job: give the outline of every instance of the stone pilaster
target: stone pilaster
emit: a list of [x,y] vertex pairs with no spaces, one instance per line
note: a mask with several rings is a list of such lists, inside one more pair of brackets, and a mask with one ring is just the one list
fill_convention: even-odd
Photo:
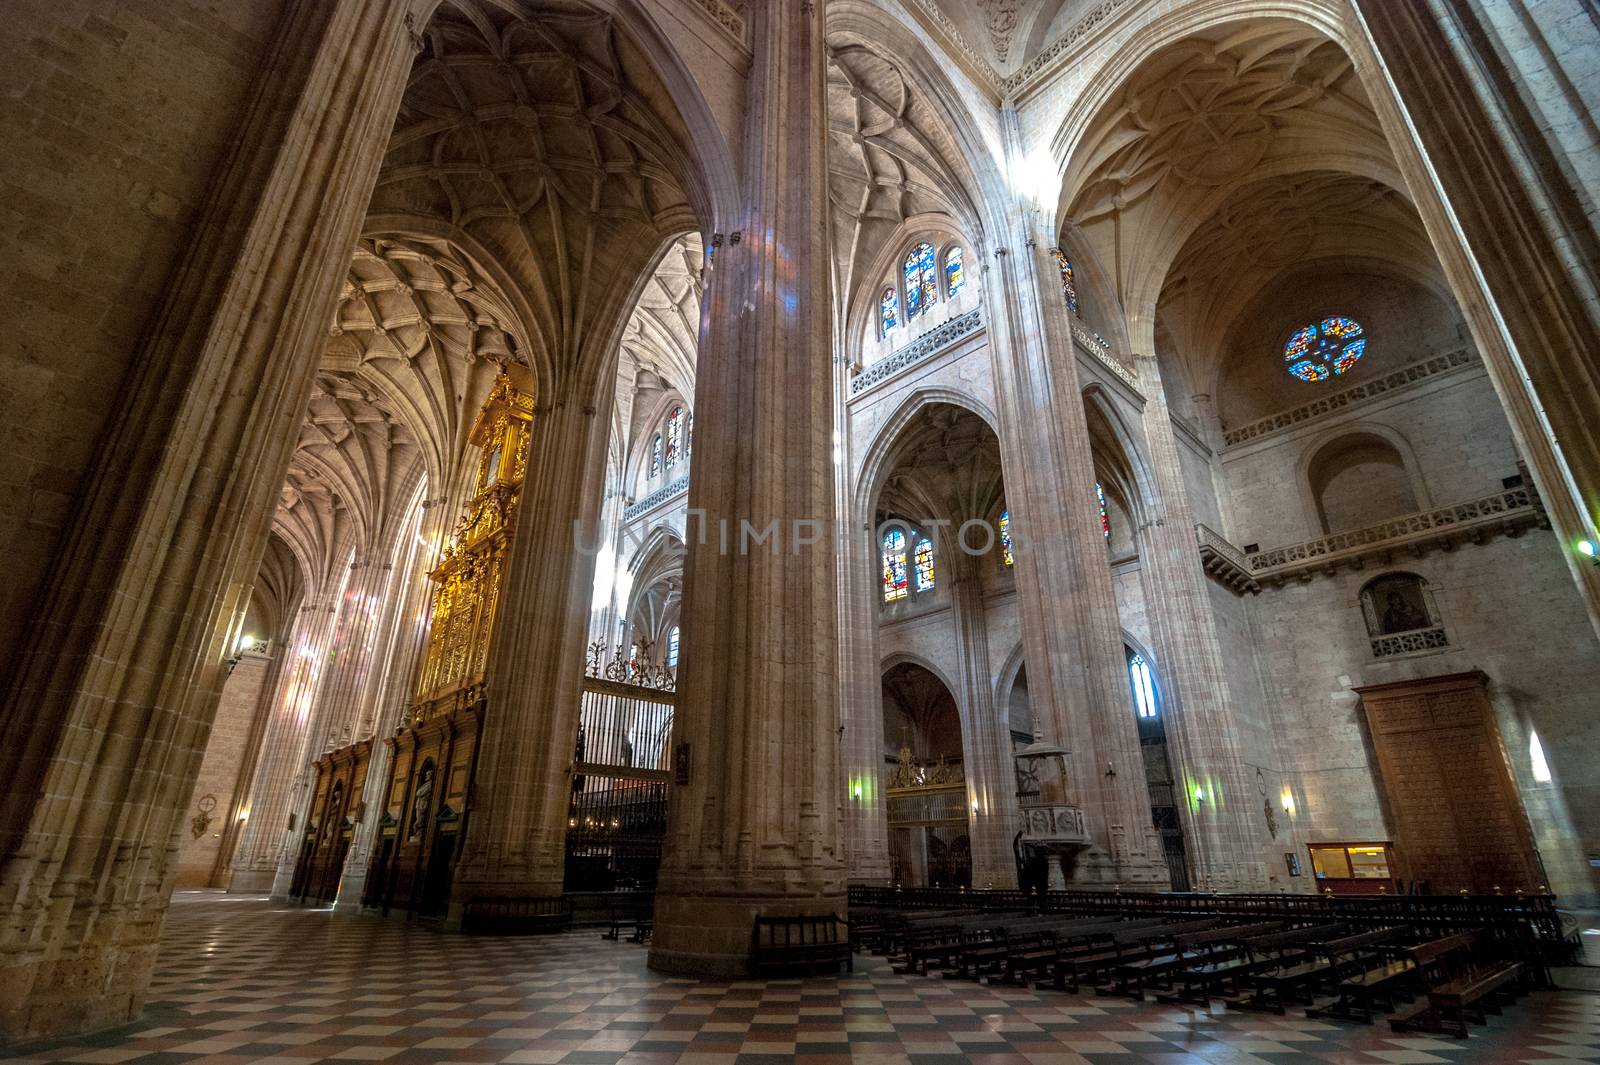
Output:
[[857,515],[845,484],[839,500],[843,522],[838,572],[840,612],[839,651],[841,669],[839,683],[840,713],[844,730],[841,746],[841,769],[844,779],[844,841],[849,880],[853,883],[887,885],[891,876],[887,815],[882,702],[882,672],[877,642],[878,608],[881,592],[878,551],[871,528],[871,515]]
[[329,320],[414,55],[403,0],[303,0],[290,4],[183,263],[169,281],[163,307],[147,328],[120,411],[102,440],[96,474],[81,490],[73,531],[63,540],[37,625],[5,694],[1,763],[9,784],[1,813],[0,1034],[22,1038],[126,1022],[142,1005],[167,900],[174,840],[219,691],[228,646],[255,574]]
[[1124,653],[1109,564],[1094,502],[1095,470],[1068,319],[1050,246],[1053,240],[1032,214],[1020,219],[1027,242],[996,250],[997,285],[987,286],[997,387],[1003,464],[1016,553],[1018,603],[1036,728],[1045,740],[1071,749],[1070,776],[1096,845],[1079,857],[1075,883],[1164,885],[1168,878],[1151,822],[1135,722],[1130,712]]
[[[746,971],[753,916],[763,913],[843,911],[846,874],[839,841],[841,788],[836,663],[837,588],[828,256],[824,8],[812,0],[770,0],[749,10],[754,50],[746,98],[741,239],[718,250],[712,264],[699,360],[684,613],[685,653],[673,739],[688,766],[688,781],[673,787],[650,964],[665,971],[725,976]],[[752,543],[746,529],[776,537]]]

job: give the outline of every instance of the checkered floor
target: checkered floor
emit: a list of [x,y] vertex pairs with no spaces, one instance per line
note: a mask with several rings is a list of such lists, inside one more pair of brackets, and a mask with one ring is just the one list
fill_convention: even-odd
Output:
[[137,1026],[87,1039],[23,1049],[22,1062],[305,1064],[312,1061],[499,1062],[544,1065],[1029,1065],[1351,1065],[1447,1062],[1485,1064],[1600,1062],[1600,993],[1536,992],[1467,1040],[1395,1035],[1386,1027],[1169,1007],[893,974],[880,958],[859,958],[854,976],[834,979],[716,983],[666,977],[647,970],[643,947],[604,942],[595,931],[540,938],[463,938],[400,923],[282,906],[257,898],[181,892],[173,906],[146,1016]]

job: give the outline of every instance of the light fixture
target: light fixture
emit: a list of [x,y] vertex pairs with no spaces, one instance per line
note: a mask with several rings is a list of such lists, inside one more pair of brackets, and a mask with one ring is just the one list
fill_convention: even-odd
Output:
[[1586,557],[1594,564],[1600,565],[1600,548],[1597,548],[1595,541],[1587,539],[1577,541],[1576,548],[1578,552]]

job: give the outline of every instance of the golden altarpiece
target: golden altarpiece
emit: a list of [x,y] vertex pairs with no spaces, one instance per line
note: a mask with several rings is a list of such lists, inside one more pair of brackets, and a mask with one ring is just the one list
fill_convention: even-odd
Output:
[[[531,376],[527,368],[511,364],[500,375],[473,425],[469,442],[480,449],[474,487],[437,565],[428,575],[434,586],[429,632],[416,692],[404,721],[383,742],[390,754],[373,851],[362,900],[364,906],[405,909],[421,915],[441,914],[447,906],[452,870],[463,840],[485,706],[488,659],[525,472],[534,401]],[[352,828],[366,811],[351,808],[348,796],[360,796],[373,745],[368,741],[327,754],[317,762],[318,778],[302,861],[306,886],[337,885]],[[302,896],[325,901],[333,896],[316,890]],[[332,822],[340,830],[326,833],[313,827]]]

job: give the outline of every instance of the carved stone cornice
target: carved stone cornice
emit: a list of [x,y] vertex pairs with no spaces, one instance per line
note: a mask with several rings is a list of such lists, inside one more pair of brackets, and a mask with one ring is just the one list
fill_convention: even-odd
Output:
[[1305,404],[1224,432],[1224,446],[1233,447],[1284,430],[1371,398],[1399,390],[1446,373],[1475,364],[1479,360],[1475,352],[1464,348],[1438,354],[1403,367],[1383,376],[1343,390],[1324,395]]
[[1252,575],[1249,557],[1219,533],[1202,523],[1196,523],[1196,531],[1203,568],[1208,575],[1236,593],[1259,592],[1260,586]]

